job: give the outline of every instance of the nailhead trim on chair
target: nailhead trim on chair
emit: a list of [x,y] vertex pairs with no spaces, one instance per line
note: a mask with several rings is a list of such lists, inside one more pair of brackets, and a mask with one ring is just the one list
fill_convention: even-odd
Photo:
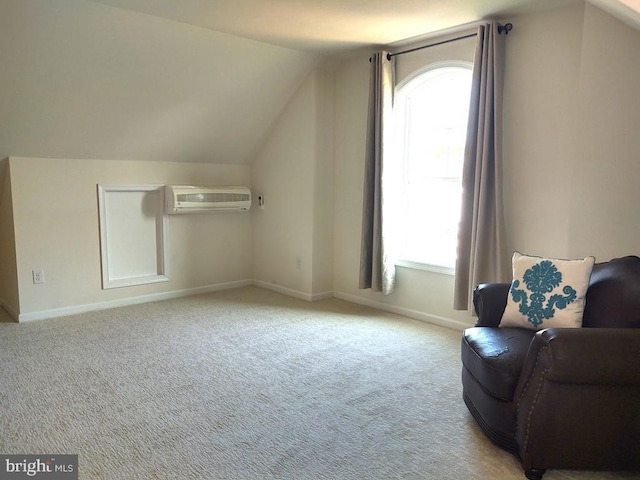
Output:
[[[549,372],[549,368],[542,371],[540,379],[538,383],[533,402],[527,413],[526,422],[526,429],[524,445],[526,451],[528,448],[528,443],[530,435],[531,419],[539,397],[541,389],[545,379],[546,374]],[[533,370],[535,372],[539,362],[542,353],[548,351],[548,347],[544,346],[538,352]],[[519,409],[522,399],[522,398],[529,387],[530,378],[529,377],[518,400],[517,405]],[[518,430],[519,414],[516,417],[516,433]]]

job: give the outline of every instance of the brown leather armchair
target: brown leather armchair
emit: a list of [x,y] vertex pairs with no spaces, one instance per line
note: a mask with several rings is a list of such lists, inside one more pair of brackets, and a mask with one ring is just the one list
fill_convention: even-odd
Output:
[[476,326],[465,330],[462,339],[462,370],[463,398],[471,413],[487,436],[501,447],[519,456],[527,479],[540,480],[547,469],[640,470],[640,257],[628,256],[595,265],[590,280],[583,317],[583,328],[550,328],[538,331],[515,328],[500,328],[499,324],[506,304],[510,284],[482,284],[474,291],[474,304],[478,318]]

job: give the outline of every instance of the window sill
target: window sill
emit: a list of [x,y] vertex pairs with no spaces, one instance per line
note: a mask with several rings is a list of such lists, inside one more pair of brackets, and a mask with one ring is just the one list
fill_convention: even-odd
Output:
[[396,266],[412,269],[427,271],[442,274],[454,276],[455,272],[455,268],[428,264],[422,263],[406,260],[398,260],[395,262]]

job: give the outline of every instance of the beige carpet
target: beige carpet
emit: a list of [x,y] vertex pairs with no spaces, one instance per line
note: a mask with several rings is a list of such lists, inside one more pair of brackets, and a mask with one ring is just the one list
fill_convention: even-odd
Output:
[[[459,345],[461,333],[333,299],[310,304],[254,287],[24,324],[0,323],[0,454],[79,454],[80,479],[466,479],[524,479],[518,461],[489,442],[478,429],[461,400]],[[638,479],[638,473],[549,471],[544,479]]]

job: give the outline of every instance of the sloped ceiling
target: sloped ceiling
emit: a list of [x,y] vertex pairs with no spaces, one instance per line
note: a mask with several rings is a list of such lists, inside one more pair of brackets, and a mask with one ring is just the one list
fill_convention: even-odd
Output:
[[[129,9],[289,48],[332,55],[369,45],[383,45],[476,21],[484,18],[515,15],[577,2],[581,0],[372,0],[179,0],[92,0],[101,3]],[[640,28],[640,0],[588,0],[592,3],[636,28]]]
[[160,18],[82,0],[0,0],[0,55],[2,66],[0,93],[0,159],[9,156],[206,162],[240,164],[249,162],[282,108],[318,61],[317,55],[263,43]]
[[636,29],[640,29],[640,0],[588,0],[593,4],[597,6]]
[[286,47],[324,54],[334,54],[358,47],[386,44],[467,23],[495,15],[508,15],[573,3],[578,0],[327,0],[93,0],[101,3],[146,13]]
[[[581,1],[577,0],[252,0],[0,0],[0,57],[2,64],[0,91],[0,157],[23,156],[206,162],[245,164],[251,162],[278,115],[309,72],[325,57],[339,57],[360,48],[395,42],[491,16],[509,15]],[[639,0],[591,0],[631,24],[640,16]]]

